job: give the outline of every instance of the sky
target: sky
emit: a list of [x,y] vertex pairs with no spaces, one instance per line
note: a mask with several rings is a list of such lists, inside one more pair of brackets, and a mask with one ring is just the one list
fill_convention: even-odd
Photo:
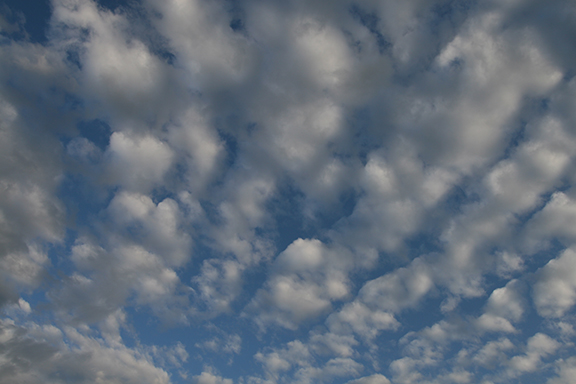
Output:
[[25,0],[0,2],[0,384],[317,384],[572,384],[576,373],[576,60],[576,3],[569,0]]

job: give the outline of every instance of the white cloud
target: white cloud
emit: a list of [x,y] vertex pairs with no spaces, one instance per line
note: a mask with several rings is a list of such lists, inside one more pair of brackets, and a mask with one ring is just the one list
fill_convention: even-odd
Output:
[[231,334],[221,337],[216,337],[196,345],[206,349],[218,353],[222,352],[226,353],[230,353],[239,354],[241,350],[242,340],[240,336],[236,334]]
[[263,365],[267,374],[271,378],[278,379],[279,373],[284,372],[290,369],[294,366],[301,367],[309,367],[312,357],[310,352],[308,346],[297,340],[286,343],[286,348],[281,349],[277,349],[271,352],[265,353],[259,352],[253,357]]
[[190,260],[191,239],[184,227],[184,219],[178,203],[172,199],[167,198],[155,205],[149,196],[136,193],[122,192],[116,194],[110,203],[108,210],[119,231],[128,226],[134,232],[141,232],[143,238],[142,243],[147,249],[161,256],[163,260],[167,265],[179,266]]
[[512,333],[517,332],[514,326],[505,318],[501,317],[491,314],[487,313],[482,315],[478,318],[476,323],[478,327],[484,330],[489,331],[496,331]]
[[168,323],[187,323],[188,292],[182,292],[182,284],[176,272],[170,265],[170,260],[165,261],[160,257],[139,245],[117,242],[110,244],[111,249],[105,249],[87,239],[79,239],[73,250],[72,258],[78,265],[79,271],[73,273],[56,289],[50,292],[51,299],[59,305],[56,310],[67,319],[89,323],[98,322],[125,305],[129,301],[140,306],[149,306],[155,315]]
[[223,312],[229,312],[231,303],[238,295],[241,291],[242,281],[242,273],[245,267],[234,260],[230,260],[208,259],[203,262],[200,274],[192,279],[199,287],[201,300],[208,306],[209,312],[216,314]]
[[576,269],[576,253],[571,248],[562,253],[559,257],[550,261],[537,272],[537,280],[534,285],[533,294],[535,305],[540,315],[547,317],[560,317],[570,308],[576,303],[576,277],[575,273]]
[[169,131],[168,140],[174,151],[184,157],[184,161],[187,166],[186,172],[183,176],[186,180],[188,188],[195,193],[201,192],[214,177],[216,173],[224,155],[223,146],[220,140],[210,126],[206,112],[197,108],[192,107],[182,111]]
[[368,376],[358,379],[350,381],[346,384],[390,384],[390,381],[384,376],[380,374],[373,374],[375,375]]
[[541,363],[541,359],[555,352],[560,346],[560,345],[557,341],[542,333],[538,333],[529,339],[526,348],[526,353],[523,355],[514,356],[510,361],[510,370],[509,372],[513,377],[523,373],[536,371]]
[[572,382],[576,374],[576,358],[572,357],[565,360],[560,359],[556,362],[557,366],[557,370],[558,376],[549,379],[546,383],[549,384],[568,384]]
[[383,330],[393,330],[398,328],[400,324],[391,313],[379,310],[372,310],[360,301],[355,301],[345,305],[340,311],[331,315],[327,320],[327,324],[332,332],[337,333],[348,333],[351,331],[358,334],[365,339],[370,340],[377,336]]
[[350,357],[354,355],[355,351],[354,347],[360,343],[351,335],[343,335],[329,332],[327,333],[322,333],[312,334],[310,337],[310,346],[317,354],[334,355],[341,357]]
[[202,372],[202,374],[198,376],[194,376],[192,379],[194,384],[231,384],[234,382],[230,379],[224,378],[205,371],[206,372]]
[[[3,84],[0,99],[0,151],[2,155],[0,159],[0,262],[2,266],[0,274],[0,306],[18,299],[16,292],[18,286],[35,287],[41,282],[45,266],[50,264],[43,245],[46,242],[60,243],[64,236],[65,214],[63,205],[56,196],[61,169],[58,149],[52,150],[42,145],[42,143],[58,147],[53,137],[40,126],[36,127],[30,125],[17,104],[13,104],[9,100],[12,96]],[[2,47],[3,69],[0,74],[3,79],[11,74],[16,77],[30,80],[32,89],[45,86],[52,75],[57,83],[59,75],[59,65],[49,53],[40,49],[19,47],[23,50],[21,58],[14,56],[18,52],[10,52],[10,47]]]
[[484,314],[477,319],[477,326],[481,329],[489,331],[518,332],[510,322],[518,322],[523,314],[525,305],[522,284],[519,280],[511,280],[505,287],[496,289],[492,292],[488,300]]
[[120,185],[129,190],[146,193],[152,188],[161,184],[164,176],[172,163],[173,155],[172,151],[169,146],[156,138],[149,136],[139,137],[125,134],[121,132],[114,132],[110,138],[110,145],[106,154],[110,169],[109,172],[110,182]]
[[514,346],[510,340],[506,338],[503,338],[496,341],[491,341],[487,343],[479,350],[473,358],[474,361],[485,367],[492,368],[501,364],[507,361],[506,351],[510,351],[514,349]]
[[411,264],[405,268],[399,268],[395,271],[368,282],[364,285],[359,293],[361,300],[366,303],[386,311],[396,312],[406,308],[415,307],[424,296],[430,292],[434,287],[434,272],[428,262],[429,258],[421,257],[413,260]]
[[0,324],[3,346],[1,354],[3,368],[0,383],[24,382],[33,384],[38,383],[61,383],[63,376],[68,383],[116,382],[161,384],[170,382],[168,373],[154,365],[143,351],[129,349],[123,345],[108,345],[102,340],[88,336],[71,327],[60,329],[50,325],[40,325],[33,323],[19,325],[6,318]]
[[520,272],[525,268],[524,261],[521,255],[505,252],[500,252],[496,254],[497,258],[496,263],[496,272],[500,277],[507,278],[511,277],[512,274]]
[[349,267],[348,252],[344,249],[337,248],[332,249],[316,239],[297,239],[291,244],[278,256],[272,269],[273,273],[267,281],[264,288],[260,290],[246,310],[260,312],[255,320],[261,326],[265,326],[269,323],[275,323],[289,329],[296,329],[301,322],[312,319],[328,312],[332,307],[332,302],[345,299],[349,293],[349,284],[346,271]]
[[496,289],[493,291],[488,300],[487,307],[487,312],[498,315],[511,320],[512,321],[519,321],[524,312],[523,286],[521,282],[517,280],[512,280],[507,283],[505,287]]
[[47,255],[35,246],[31,245],[27,250],[19,252],[12,252],[4,255],[0,262],[3,272],[2,274],[5,281],[10,281],[16,284],[35,288],[41,282],[44,272],[44,268],[49,262]]
[[186,82],[192,89],[199,88],[208,92],[226,87],[248,79],[255,65],[255,60],[250,41],[239,34],[235,34],[228,24],[227,15],[223,4],[198,1],[191,1],[184,3],[177,1],[169,1],[147,0],[146,5],[152,10],[157,12],[153,22],[158,31],[167,39],[170,49],[175,55],[177,59],[177,65],[186,71]]
[[358,376],[363,369],[363,365],[349,358],[335,358],[328,361],[323,368],[322,371],[321,377],[324,381],[329,380],[332,378],[341,377]]
[[576,206],[572,195],[572,191],[567,193],[563,192],[555,192],[542,210],[535,214],[533,218],[528,222],[525,237],[528,250],[535,251],[545,248],[551,237],[556,237],[568,245],[574,242],[575,236],[572,224],[576,222]]
[[458,179],[455,173],[441,167],[425,166],[412,144],[400,138],[390,151],[374,151],[368,154],[367,163],[360,173],[359,186],[363,193],[356,205],[352,214],[339,222],[336,231],[332,234],[335,238],[355,249],[363,247],[371,247],[379,251],[394,252],[402,249],[403,241],[418,230],[428,210],[436,205]]
[[56,47],[64,56],[70,52],[76,53],[82,70],[73,72],[78,82],[82,86],[79,93],[91,103],[93,108],[101,110],[109,117],[119,118],[122,124],[134,120],[149,120],[159,116],[166,118],[168,113],[168,104],[162,101],[180,96],[181,88],[173,78],[166,64],[149,50],[148,46],[130,31],[130,22],[125,14],[111,12],[88,0],[55,0],[53,6],[51,25]]
[[[444,231],[443,239],[447,244],[447,257],[444,261],[444,282],[454,294],[474,297],[484,293],[480,285],[482,271],[493,267],[493,256],[487,253],[488,243],[496,246],[509,247],[514,245],[513,227],[518,223],[515,215],[522,214],[536,208],[541,201],[541,196],[559,185],[571,161],[573,142],[566,134],[565,127],[559,122],[553,119],[546,119],[531,126],[528,132],[530,138],[519,145],[509,159],[502,160],[489,170],[483,179],[483,188],[479,191],[483,196],[481,202],[471,203],[465,213],[453,219],[449,228]],[[501,266],[502,260],[495,259]]]

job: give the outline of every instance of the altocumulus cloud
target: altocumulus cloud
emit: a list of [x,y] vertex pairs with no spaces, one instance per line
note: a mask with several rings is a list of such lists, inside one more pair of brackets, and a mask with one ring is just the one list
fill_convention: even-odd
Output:
[[51,0],[36,8],[10,1],[0,7],[0,383],[153,383],[236,384],[331,383],[343,384],[572,383],[575,375],[576,267],[576,78],[576,4],[567,0],[450,1],[446,0],[269,1],[257,0]]

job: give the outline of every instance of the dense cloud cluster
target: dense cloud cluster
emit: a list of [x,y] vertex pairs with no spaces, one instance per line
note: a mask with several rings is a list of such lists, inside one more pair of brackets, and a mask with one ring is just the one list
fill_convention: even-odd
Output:
[[574,352],[576,309],[576,78],[576,4],[567,0],[452,1],[448,0],[267,1],[259,0],[139,0],[120,2],[88,0],[51,0],[42,42],[27,32],[26,16],[16,8],[0,6],[0,358],[0,383],[120,383],[269,384],[296,383],[386,384],[513,383],[524,380],[550,384],[569,384],[576,374]]

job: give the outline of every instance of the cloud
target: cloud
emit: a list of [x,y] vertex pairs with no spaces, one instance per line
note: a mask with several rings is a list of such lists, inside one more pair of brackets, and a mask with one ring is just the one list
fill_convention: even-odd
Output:
[[420,299],[434,287],[432,272],[425,258],[418,258],[413,261],[408,268],[400,268],[395,271],[368,282],[363,286],[359,294],[363,301],[384,310],[388,310],[394,312],[416,305]]
[[234,382],[230,379],[228,379],[217,376],[209,372],[202,372],[202,374],[198,376],[194,376],[192,380],[194,380],[192,382],[196,384],[231,384]]
[[155,314],[169,323],[187,322],[187,309],[188,300],[186,291],[182,292],[181,282],[175,270],[165,264],[164,260],[155,254],[138,245],[130,244],[113,244],[114,248],[109,251],[86,239],[80,239],[73,249],[73,259],[83,271],[75,272],[64,280],[60,286],[50,292],[50,297],[58,306],[56,310],[70,319],[89,323],[98,322],[130,301],[139,306],[149,306]]
[[391,313],[378,310],[372,310],[357,300],[346,305],[338,312],[333,314],[328,318],[327,323],[331,331],[337,333],[348,333],[351,331],[358,334],[368,340],[370,340],[377,336],[380,331],[385,330],[394,330],[400,325]]
[[573,376],[576,372],[576,358],[570,358],[566,360],[561,359],[556,362],[558,367],[557,372],[558,376],[551,378],[547,382],[547,384],[566,384],[570,382],[574,376]]
[[423,220],[426,210],[438,202],[456,180],[456,175],[445,169],[433,167],[426,169],[410,144],[401,140],[396,147],[387,153],[376,151],[370,153],[366,164],[361,173],[359,185],[363,192],[363,196],[357,203],[352,214],[338,223],[337,231],[333,235],[343,242],[355,248],[364,247],[372,247],[378,250],[393,252],[402,248],[403,240],[417,231]]
[[148,192],[152,187],[162,184],[164,175],[171,165],[173,154],[169,147],[160,141],[150,136],[140,137],[131,137],[119,132],[114,132],[110,138],[110,144],[105,155],[109,157],[110,167],[110,178],[112,183],[119,184],[127,190]]
[[571,190],[570,193],[558,192],[554,192],[544,208],[540,211],[531,219],[527,225],[526,234],[526,241],[528,246],[535,251],[547,247],[547,242],[551,235],[559,239],[567,244],[571,244],[573,241],[572,222],[575,218],[574,205]]
[[259,352],[253,357],[264,366],[267,376],[274,379],[278,379],[279,373],[287,371],[293,366],[305,367],[309,366],[312,358],[308,346],[297,340],[286,343],[286,348],[276,350],[271,352],[265,353],[266,354]]
[[[44,268],[49,262],[43,246],[45,242],[58,243],[64,239],[66,214],[63,204],[56,195],[62,171],[59,146],[51,131],[58,131],[57,125],[62,122],[61,118],[50,119],[54,106],[48,99],[42,108],[35,108],[24,100],[48,86],[67,86],[63,79],[62,64],[54,53],[42,47],[27,44],[2,45],[2,70],[0,74],[2,81],[0,99],[0,150],[2,154],[0,161],[0,260],[2,267],[0,290],[0,305],[18,300],[17,291],[23,287],[37,287],[42,280]],[[11,77],[15,80],[14,89],[6,84]],[[53,99],[59,99],[61,95],[55,95]],[[35,112],[26,112],[29,107]]]
[[1,312],[0,382],[189,382],[201,384],[261,384],[347,382],[351,384],[421,383],[507,383],[529,374],[539,382],[565,383],[573,369],[573,308],[576,301],[574,237],[575,92],[573,35],[576,10],[568,0],[552,0],[545,6],[530,0],[487,2],[418,1],[206,1],[148,0],[111,5],[93,0],[53,0],[44,42],[32,42],[19,11],[4,7],[0,21],[0,305]]
[[510,322],[518,322],[522,316],[525,310],[524,296],[522,290],[522,283],[517,280],[511,280],[505,287],[494,290],[488,300],[485,313],[477,319],[477,326],[481,329],[489,331],[518,332]]
[[182,88],[178,84],[173,73],[165,61],[153,54],[143,39],[139,39],[130,29],[130,19],[121,12],[115,13],[98,6],[95,2],[87,0],[58,0],[53,2],[53,12],[51,20],[51,34],[58,50],[65,56],[75,58],[80,70],[72,72],[81,87],[78,92],[94,109],[102,111],[107,118],[117,118],[119,123],[139,122],[169,115],[168,103],[163,101],[172,99],[176,101]]
[[537,310],[542,316],[549,317],[561,317],[576,301],[576,288],[573,273],[576,260],[576,254],[571,248],[562,253],[559,257],[550,261],[537,272],[538,279],[534,286],[534,300]]
[[358,379],[350,381],[346,384],[389,384],[390,382],[386,377],[380,374],[373,374],[375,375],[368,376]]
[[[502,160],[489,170],[483,178],[481,190],[484,198],[481,202],[471,203],[465,213],[454,219],[448,229],[444,232],[443,237],[449,244],[446,254],[444,280],[454,294],[468,296],[477,296],[482,294],[478,272],[492,267],[492,255],[487,256],[486,246],[492,244],[505,248],[514,246],[514,227],[519,224],[515,215],[525,214],[542,202],[540,197],[560,184],[571,158],[570,139],[566,134],[565,128],[557,120],[547,119],[531,127],[531,139],[527,140],[517,147],[510,158]],[[475,256],[484,253],[484,257]]]
[[282,377],[289,371],[294,369],[293,377],[296,382],[303,383],[311,383],[317,381],[324,382],[333,380],[340,377],[358,376],[363,369],[363,365],[350,358],[344,358],[342,357],[330,359],[317,367],[314,356],[306,345],[298,341],[288,342],[285,348],[276,350],[265,354],[259,353],[255,354],[255,359],[264,365],[267,378],[273,382],[282,381]]
[[514,346],[510,340],[506,338],[503,338],[496,341],[491,341],[481,348],[473,358],[476,362],[483,366],[489,367],[489,368],[497,366],[501,364],[507,360],[506,351],[514,350]]
[[330,333],[323,333],[311,334],[310,341],[311,348],[318,354],[335,355],[339,357],[352,357],[355,353],[355,347],[360,343],[351,335],[344,335],[328,332]]
[[559,343],[555,340],[546,335],[541,333],[538,333],[530,338],[527,343],[525,355],[521,355],[515,356],[510,360],[511,374],[515,376],[520,373],[528,372],[532,372],[536,370],[541,362],[541,359],[554,352],[559,348]]
[[289,329],[296,329],[301,322],[315,318],[331,309],[333,301],[345,299],[349,293],[349,284],[346,274],[348,253],[345,249],[331,249],[317,239],[297,239],[284,250],[276,259],[272,275],[266,283],[266,287],[258,292],[247,310],[260,312],[256,320],[262,327],[268,323],[276,323]]
[[1,383],[21,382],[34,383],[58,383],[64,381],[71,383],[114,382],[137,383],[170,383],[169,376],[167,372],[155,366],[143,351],[132,350],[123,346],[109,346],[103,340],[85,335],[70,327],[60,329],[52,325],[40,325],[32,323],[25,325],[19,325],[9,320],[3,320],[0,324],[3,343],[1,351],[3,363]]
[[230,353],[239,354],[241,350],[241,346],[242,340],[240,336],[236,334],[232,334],[222,338],[216,337],[210,340],[206,341],[199,345],[201,347],[212,351],[216,353],[224,352],[225,353]]
[[150,196],[134,193],[120,192],[113,198],[108,208],[111,218],[117,226],[119,231],[124,228],[129,227],[133,233],[135,232],[147,240],[142,242],[146,248],[158,254],[167,265],[180,266],[190,259],[191,239],[184,227],[186,221],[177,201],[167,198],[155,205]]

